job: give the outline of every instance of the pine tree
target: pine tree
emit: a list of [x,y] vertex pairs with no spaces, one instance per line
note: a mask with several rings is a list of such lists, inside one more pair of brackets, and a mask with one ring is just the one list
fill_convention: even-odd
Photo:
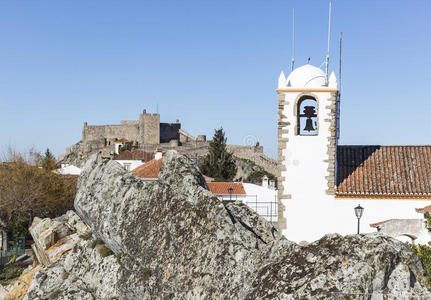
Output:
[[214,136],[212,140],[209,144],[209,153],[205,157],[202,163],[201,169],[204,174],[208,176],[213,177],[217,181],[231,181],[236,174],[237,169],[235,161],[232,153],[227,150],[226,145],[227,140],[224,133],[222,128],[215,130]]
[[47,149],[44,156],[43,155],[42,163],[42,167],[45,169],[50,171],[56,169],[57,167],[56,159],[55,158],[48,148]]

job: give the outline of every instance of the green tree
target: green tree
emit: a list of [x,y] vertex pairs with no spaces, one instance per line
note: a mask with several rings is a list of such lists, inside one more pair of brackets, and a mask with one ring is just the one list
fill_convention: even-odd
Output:
[[[428,243],[428,245],[416,245],[412,244],[412,248],[416,253],[424,268],[426,278],[429,284],[431,285],[431,243]],[[431,217],[430,215],[427,211],[425,214],[425,226],[430,233],[431,231]]]
[[236,174],[237,169],[235,161],[232,153],[227,150],[226,145],[227,138],[225,138],[225,134],[222,128],[215,130],[214,136],[212,140],[209,144],[209,152],[204,158],[201,165],[202,172],[206,175],[212,177],[217,181],[231,181]]
[[44,156],[43,155],[41,160],[42,160],[41,164],[43,168],[49,171],[57,169],[57,163],[55,158],[48,148],[47,149]]

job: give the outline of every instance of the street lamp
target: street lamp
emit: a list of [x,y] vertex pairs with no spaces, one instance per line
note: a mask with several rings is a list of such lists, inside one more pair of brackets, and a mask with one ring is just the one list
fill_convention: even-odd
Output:
[[361,233],[360,232],[360,218],[362,217],[364,208],[359,205],[358,206],[354,208],[355,214],[358,220],[357,234]]
[[229,189],[228,187],[228,191],[230,195],[230,201],[232,201],[232,197],[233,189],[231,186]]

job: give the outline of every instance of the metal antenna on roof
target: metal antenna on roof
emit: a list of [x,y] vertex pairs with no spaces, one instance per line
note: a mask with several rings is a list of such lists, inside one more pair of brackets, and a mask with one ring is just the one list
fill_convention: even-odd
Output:
[[340,36],[339,53],[339,88],[339,92],[341,92],[341,81],[342,65],[342,40],[343,34],[344,33],[340,32]]
[[294,68],[294,64],[295,58],[294,60],[295,52],[295,10],[293,7],[292,16],[293,16],[292,23],[292,49],[291,66],[291,70],[292,72]]
[[326,62],[326,82],[328,83],[329,64],[329,60],[330,44],[330,39],[331,21],[331,13],[332,3],[330,0],[329,5],[329,13],[328,30],[328,42],[327,47]]

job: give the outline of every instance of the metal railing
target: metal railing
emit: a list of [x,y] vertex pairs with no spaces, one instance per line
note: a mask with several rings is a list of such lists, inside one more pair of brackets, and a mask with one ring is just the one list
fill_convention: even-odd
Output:
[[225,202],[229,202],[240,201],[242,202],[261,216],[272,222],[276,222],[278,219],[278,205],[277,196],[274,196],[274,199],[271,201],[265,201],[258,197],[258,195],[231,195],[233,196],[227,195],[218,196]]
[[15,258],[19,257],[25,253],[25,238],[16,238],[14,244],[9,246],[8,246],[7,250],[3,251],[0,251],[0,265],[3,265],[9,263],[12,257],[15,256]]
[[[245,204],[252,209],[261,216],[264,217],[272,222],[277,221],[278,217],[278,209],[277,196],[274,196],[274,197],[273,201],[261,201],[258,197],[257,195],[247,195],[247,196],[245,200]],[[249,198],[250,197],[255,199],[246,199]]]

